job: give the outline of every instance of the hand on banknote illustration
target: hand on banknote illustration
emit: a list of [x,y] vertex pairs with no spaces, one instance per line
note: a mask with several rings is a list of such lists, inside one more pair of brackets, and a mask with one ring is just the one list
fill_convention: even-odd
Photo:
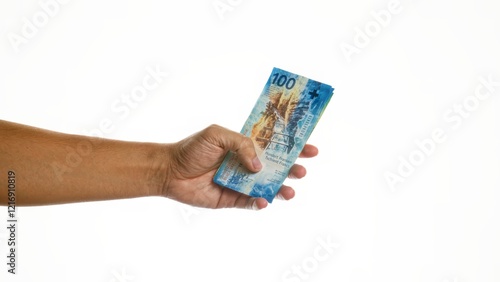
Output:
[[[243,135],[215,125],[209,127],[176,143],[167,144],[123,141],[61,133],[0,120],[0,165],[8,176],[8,184],[0,195],[0,205],[32,206],[130,198],[148,196],[165,196],[178,201],[199,207],[216,208],[231,207],[260,209],[268,205],[264,198],[257,199],[217,185],[212,179],[225,154],[229,151],[236,153],[239,159],[247,169],[256,173],[261,168],[258,161],[254,160],[256,155],[251,140]],[[295,164],[290,170],[290,178],[302,178],[306,173],[304,167]],[[291,199],[294,195],[294,189],[283,185],[278,196],[284,199]],[[314,157],[317,153],[317,148],[307,144],[302,152],[301,157]]]
[[[251,139],[240,134],[216,125],[213,125],[177,143],[170,145],[168,161],[170,159],[169,170],[171,174],[168,178],[169,182],[165,185],[164,195],[178,201],[195,206],[211,208],[225,208],[234,207],[238,208],[261,209],[267,206],[267,201],[263,198],[255,198],[215,184],[212,179],[217,169],[228,151],[235,152],[240,162],[251,172],[258,172],[262,166],[257,156]],[[303,178],[307,172],[303,166],[296,164],[291,167],[289,174],[289,178]],[[278,194],[278,198],[288,200],[294,197],[295,193],[292,187],[283,185]],[[299,157],[315,157],[318,152],[317,148],[311,145],[306,145]]]

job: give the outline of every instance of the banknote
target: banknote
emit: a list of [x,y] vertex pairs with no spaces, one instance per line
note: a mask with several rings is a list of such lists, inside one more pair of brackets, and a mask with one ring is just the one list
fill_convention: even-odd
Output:
[[330,100],[334,89],[330,86],[278,68],[274,68],[264,88],[243,127],[241,133],[251,138],[253,142],[258,156],[263,165],[262,170],[254,174],[242,166],[235,153],[229,152],[225,157],[214,177],[214,182],[220,185],[251,196],[264,198],[271,203],[289,173],[290,168],[294,164]]

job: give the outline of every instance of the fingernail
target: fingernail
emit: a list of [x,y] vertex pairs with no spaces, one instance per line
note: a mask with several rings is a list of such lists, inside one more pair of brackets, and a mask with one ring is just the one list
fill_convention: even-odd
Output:
[[259,210],[259,208],[258,208],[256,200],[254,200],[251,206],[251,210]]
[[253,167],[257,170],[260,170],[262,168],[262,164],[259,159],[260,158],[256,157],[252,160]]

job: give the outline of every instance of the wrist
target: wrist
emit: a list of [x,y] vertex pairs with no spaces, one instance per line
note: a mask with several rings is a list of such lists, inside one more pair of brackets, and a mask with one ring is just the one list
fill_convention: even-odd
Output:
[[150,160],[151,165],[146,177],[146,186],[150,197],[151,196],[167,196],[167,190],[171,181],[172,176],[171,168],[172,158],[173,144],[155,144],[150,153],[148,153]]

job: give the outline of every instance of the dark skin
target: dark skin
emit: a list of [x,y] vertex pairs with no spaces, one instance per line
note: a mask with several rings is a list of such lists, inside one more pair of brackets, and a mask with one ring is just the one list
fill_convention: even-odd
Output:
[[[148,196],[161,196],[194,206],[209,208],[236,208],[261,209],[267,206],[267,201],[262,198],[254,198],[220,186],[211,181],[227,151],[235,152],[240,162],[252,172],[258,172],[262,167],[258,159],[251,139],[242,135],[219,126],[213,125],[178,142],[167,144],[120,141],[60,133],[0,120],[0,166],[3,171],[13,170],[16,174],[16,206],[60,204],[90,201],[119,199]],[[283,184],[276,198],[288,200],[295,196],[294,189]],[[289,177],[298,179],[307,175],[304,166],[296,164],[290,169]],[[318,148],[306,144],[300,156],[305,158],[317,156]],[[0,194],[0,204],[7,205],[7,190]]]

